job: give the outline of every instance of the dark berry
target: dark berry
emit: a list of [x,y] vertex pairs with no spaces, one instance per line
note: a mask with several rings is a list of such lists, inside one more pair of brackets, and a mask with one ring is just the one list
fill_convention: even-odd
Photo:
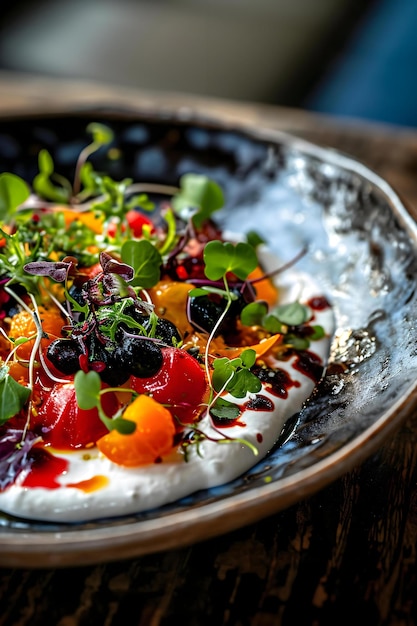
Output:
[[156,325],[155,333],[155,337],[159,339],[169,346],[174,346],[178,344],[182,339],[180,334],[177,328],[173,323],[168,320],[163,318],[159,318]]
[[119,368],[126,370],[132,375],[139,378],[147,378],[153,376],[160,370],[163,360],[162,352],[157,343],[152,340],[126,336],[120,344],[116,348],[114,352],[114,358],[119,362]]
[[95,336],[89,338],[88,345],[89,363],[91,368],[98,372],[102,381],[111,386],[119,386],[123,384],[129,379],[130,375],[129,371],[116,355],[116,347],[110,343],[104,344]]
[[80,369],[79,358],[82,353],[82,349],[79,343],[73,339],[56,339],[48,346],[47,353],[47,357],[52,364],[62,373],[68,375],[73,374]]
[[[216,294],[210,294],[190,298],[190,320],[193,326],[197,329],[202,329],[210,334],[226,308],[227,300]],[[225,318],[217,332],[225,333],[232,332],[235,327],[237,318],[245,304],[245,301],[239,291],[235,292],[236,299],[233,300]]]

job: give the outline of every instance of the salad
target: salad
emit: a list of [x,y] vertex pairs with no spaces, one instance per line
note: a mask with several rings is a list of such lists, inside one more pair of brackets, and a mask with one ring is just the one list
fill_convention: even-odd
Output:
[[[233,240],[216,225],[214,213],[225,205],[224,193],[216,182],[196,173],[184,174],[176,188],[140,183],[127,179],[116,181],[94,169],[90,157],[97,149],[112,145],[112,130],[100,124],[89,124],[91,139],[79,156],[72,182],[55,173],[51,155],[43,149],[39,154],[39,172],[30,184],[12,173],[0,173],[0,510],[26,517],[79,520],[138,511],[160,505],[199,489],[231,480],[251,466],[272,447],[286,419],[299,409],[324,372],[333,325],[331,306],[311,277],[299,277],[294,269],[297,259],[268,268],[263,255],[265,244],[255,232]],[[291,282],[299,282],[299,298],[287,301],[279,287],[280,277],[289,273]],[[166,199],[157,205],[151,199],[156,193]]]

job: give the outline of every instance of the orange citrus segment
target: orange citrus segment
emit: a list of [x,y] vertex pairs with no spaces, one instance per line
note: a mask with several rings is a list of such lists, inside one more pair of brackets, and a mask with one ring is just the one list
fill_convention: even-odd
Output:
[[154,463],[159,458],[169,453],[172,449],[175,429],[172,417],[168,409],[147,395],[139,395],[125,410],[123,417],[136,423],[136,430],[130,434],[121,434],[114,430],[100,438],[97,442],[97,446],[102,453],[113,462],[122,466],[133,467]]
[[239,356],[245,350],[251,349],[255,351],[257,359],[259,358],[264,354],[271,348],[281,339],[283,335],[278,333],[266,339],[257,344],[238,347],[231,347],[221,348],[216,350],[216,354],[230,358],[235,358]]

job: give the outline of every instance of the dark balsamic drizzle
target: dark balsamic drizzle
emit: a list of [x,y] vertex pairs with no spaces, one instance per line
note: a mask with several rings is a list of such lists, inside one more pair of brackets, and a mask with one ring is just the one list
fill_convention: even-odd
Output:
[[294,386],[298,386],[297,381],[293,381],[287,372],[281,368],[274,369],[263,366],[254,366],[251,370],[259,379],[263,383],[270,393],[280,398],[287,399],[289,389]]
[[256,396],[248,401],[244,406],[244,408],[249,410],[256,411],[274,411],[274,404],[271,399],[266,396],[260,394],[256,394]]
[[320,380],[323,374],[324,369],[322,361],[317,355],[309,351],[300,351],[296,353],[296,358],[293,364],[293,368],[300,372],[311,379],[316,383]]

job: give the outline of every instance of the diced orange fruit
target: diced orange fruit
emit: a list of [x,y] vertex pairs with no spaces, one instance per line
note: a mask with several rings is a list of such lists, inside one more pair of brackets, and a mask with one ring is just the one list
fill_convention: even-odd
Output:
[[91,211],[84,212],[73,210],[66,208],[62,208],[62,212],[64,216],[67,227],[71,223],[77,220],[89,228],[93,232],[97,234],[101,234],[103,230],[103,217],[99,214],[97,215],[93,210]]
[[9,369],[9,373],[12,378],[21,384],[27,383],[29,376],[29,371],[28,367],[22,366],[18,361],[12,360],[8,363]]
[[136,423],[136,430],[130,434],[121,434],[114,429],[97,441],[97,446],[102,453],[114,463],[128,467],[134,467],[153,463],[171,451],[173,446],[173,440],[175,429],[171,413],[162,405],[147,395],[139,395],[125,410],[123,417]]
[[[22,344],[17,349],[17,357],[25,360],[29,359],[34,343],[37,331],[33,315],[24,310],[18,313],[11,318],[9,333],[9,337],[16,340],[20,338],[34,338]],[[45,349],[51,341],[61,336],[61,332],[64,321],[58,309],[56,308],[47,309],[43,307],[39,307],[39,314],[43,331],[48,336],[42,339],[42,347]]]

